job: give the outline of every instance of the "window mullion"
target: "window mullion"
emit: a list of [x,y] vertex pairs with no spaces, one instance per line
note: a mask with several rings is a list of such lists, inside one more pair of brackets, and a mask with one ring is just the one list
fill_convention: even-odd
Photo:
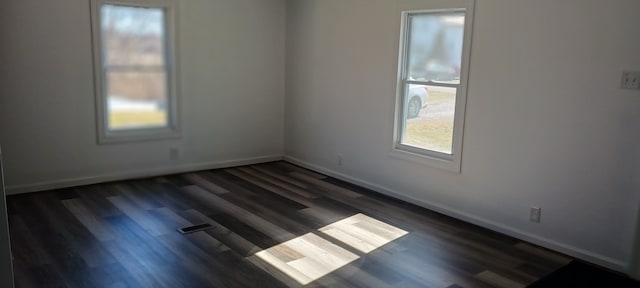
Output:
[[432,81],[424,81],[408,80],[404,80],[405,85],[411,84],[418,85],[436,86],[443,87],[456,88],[460,88],[461,84],[455,83],[447,83]]
[[105,65],[104,68],[105,71],[126,72],[163,72],[168,70],[166,66],[153,66],[133,65]]

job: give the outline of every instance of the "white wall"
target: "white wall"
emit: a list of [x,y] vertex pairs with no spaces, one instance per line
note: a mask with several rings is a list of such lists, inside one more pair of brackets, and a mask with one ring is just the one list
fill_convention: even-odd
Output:
[[[182,138],[172,140],[106,145],[97,145],[89,4],[89,0],[2,0],[0,4],[0,117],[0,143],[4,149],[6,183],[9,193],[22,192],[91,182],[220,166],[280,158],[283,151],[285,24],[285,0],[199,0],[179,1],[178,57],[180,66],[179,91]],[[180,149],[180,161],[171,161],[168,150],[173,147]]]
[[[391,157],[399,20],[394,0],[289,0],[287,8],[287,86],[285,133],[285,153],[288,159],[314,168],[476,223],[619,270],[625,270],[629,264],[639,200],[640,139],[640,91],[619,90],[621,72],[625,69],[640,70],[640,37],[635,29],[640,26],[640,0],[601,1],[597,0],[477,0],[475,17],[461,174],[457,174]],[[527,221],[530,205],[542,206],[542,224],[534,224]],[[343,153],[344,166],[337,166],[336,156]]]

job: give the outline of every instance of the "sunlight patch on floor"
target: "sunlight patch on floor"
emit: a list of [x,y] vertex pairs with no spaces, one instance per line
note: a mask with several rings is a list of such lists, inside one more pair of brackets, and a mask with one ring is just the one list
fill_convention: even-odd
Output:
[[[254,255],[295,280],[302,285],[306,285],[358,259],[360,256],[353,253],[313,233],[308,233],[259,252]],[[318,229],[319,232],[365,254],[383,246],[409,233],[408,232],[362,214],[357,214]]]
[[301,284],[305,285],[359,258],[360,257],[312,233],[308,233],[263,251],[256,253],[258,257],[277,268],[294,279]]
[[408,232],[365,215],[361,214],[357,214],[347,218],[336,222],[319,229],[319,231],[340,241],[364,253],[368,253],[401,237],[409,233]]

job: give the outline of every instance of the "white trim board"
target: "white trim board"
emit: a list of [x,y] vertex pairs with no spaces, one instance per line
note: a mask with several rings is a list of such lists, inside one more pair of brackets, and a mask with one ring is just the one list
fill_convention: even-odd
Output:
[[629,276],[637,280],[640,280],[640,213],[638,213],[636,217],[637,218],[636,222],[636,226],[637,226],[635,235],[634,240],[634,248],[633,246],[631,261],[629,265]]
[[41,182],[30,184],[6,186],[7,195],[12,195],[78,186],[107,182],[152,177],[182,173],[222,168],[255,164],[283,160],[283,155],[268,155],[264,156],[221,161],[187,164],[158,168],[132,171],[128,171],[116,173],[65,179]]
[[358,185],[376,192],[402,200],[451,217],[467,222],[501,233],[553,250],[611,269],[625,273],[629,273],[629,264],[621,261],[567,244],[559,242],[532,234],[527,232],[492,221],[436,203],[426,201],[415,198],[393,190],[384,186],[357,178],[317,165],[301,160],[291,156],[285,155],[283,160],[291,163],[347,182]]

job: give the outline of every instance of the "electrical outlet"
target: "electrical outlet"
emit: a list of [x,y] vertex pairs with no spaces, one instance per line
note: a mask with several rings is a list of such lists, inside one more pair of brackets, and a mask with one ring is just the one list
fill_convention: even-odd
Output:
[[530,210],[530,221],[536,223],[540,223],[541,215],[541,208],[533,206],[532,206]]
[[175,161],[179,159],[179,149],[174,147],[169,149],[169,156],[170,160]]
[[640,89],[640,71],[623,71],[622,75],[621,84],[621,88],[624,89],[633,89],[637,90]]
[[337,164],[338,166],[342,166],[343,164],[343,158],[342,154],[338,154],[337,157]]

